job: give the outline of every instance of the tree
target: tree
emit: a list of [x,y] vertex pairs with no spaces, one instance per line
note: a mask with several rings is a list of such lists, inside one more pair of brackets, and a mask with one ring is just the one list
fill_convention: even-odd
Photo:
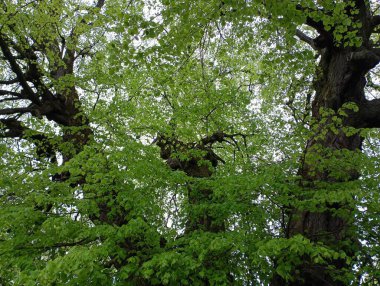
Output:
[[2,159],[1,163],[0,283],[6,285],[350,285],[377,285],[379,252],[378,231],[378,155],[377,138],[379,99],[369,99],[367,93],[377,94],[377,66],[380,60],[378,3],[374,1],[219,1],[96,1],[8,1],[1,2],[0,46],[1,50],[0,109]]

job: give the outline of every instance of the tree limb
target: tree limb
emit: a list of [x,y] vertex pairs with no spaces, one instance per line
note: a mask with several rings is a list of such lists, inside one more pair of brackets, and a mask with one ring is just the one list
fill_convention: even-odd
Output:
[[35,145],[38,158],[48,158],[52,162],[56,161],[55,152],[58,148],[56,144],[52,143],[54,141],[43,133],[33,130],[25,126],[19,121],[13,118],[4,119],[0,118],[0,134],[0,138],[18,138],[27,140]]
[[[23,135],[26,128],[22,126],[21,122],[15,119],[11,118],[6,119],[2,118],[0,118],[0,122],[2,126],[0,126],[0,138],[21,138]],[[3,131],[4,129],[8,129],[8,131]]]
[[355,114],[353,115],[354,123],[354,127],[359,128],[380,128],[380,99],[376,99],[372,100],[367,100],[360,104],[359,107],[359,111]]
[[18,83],[18,79],[16,77],[15,79],[7,80],[0,81],[0,84],[8,85],[11,84]]
[[372,29],[373,29],[380,25],[380,15],[376,15],[372,17],[371,21]]
[[313,39],[302,32],[301,30],[297,29],[296,30],[296,36],[302,41],[306,43],[311,46],[314,50],[318,50],[316,46],[315,47],[314,39]]
[[29,107],[22,107],[20,108],[10,108],[0,109],[0,115],[5,115],[18,114],[22,114],[34,111],[35,110]]
[[[215,143],[220,142],[218,143],[225,142],[232,143],[228,141],[227,142],[226,138],[231,139],[237,146],[236,142],[235,137],[240,136],[244,138],[248,136],[247,134],[238,133],[232,134],[227,134],[221,131],[218,131],[209,136],[207,136],[201,139],[201,143],[203,146],[208,145],[212,145]],[[250,134],[248,135],[252,135],[254,134]]]
[[3,95],[11,95],[17,97],[21,99],[23,98],[22,94],[20,93],[15,92],[6,90],[0,90],[0,96]]
[[[24,59],[24,57],[20,55],[14,55],[14,58],[17,59]],[[7,60],[7,58],[3,56],[0,56],[0,60]]]
[[[72,73],[75,59],[80,55],[76,56],[76,52],[78,41],[80,34],[78,34],[78,30],[81,24],[82,25],[92,25],[92,22],[88,23],[85,18],[86,17],[83,17],[75,24],[70,33],[69,39],[71,40],[72,44],[72,48],[67,48],[67,50],[63,59],[64,62],[66,67],[64,73],[65,74],[69,73],[70,74]],[[105,2],[105,0],[98,0],[96,5],[94,6],[99,9],[100,9],[104,6]],[[88,14],[90,14],[95,11],[89,11]]]
[[43,249],[47,250],[48,249],[52,249],[59,248],[76,246],[85,244],[90,243],[96,240],[96,238],[92,239],[90,239],[87,237],[78,241],[68,242],[61,242],[50,245],[21,245],[16,248],[19,249],[24,249],[22,250],[29,249]]
[[41,103],[37,96],[33,91],[31,87],[29,86],[25,77],[22,71],[15,58],[12,54],[5,40],[1,34],[0,35],[0,47],[4,56],[6,57],[10,65],[12,70],[16,75],[20,83],[20,84],[27,94],[29,99],[33,102],[37,104]]
[[308,15],[309,12],[317,11],[323,13],[323,10],[317,10],[310,8],[303,7],[302,5],[298,4],[296,7],[296,9],[305,13],[307,14],[306,19],[305,24],[315,29],[321,34],[327,33],[327,31],[326,31],[322,21],[316,21]]
[[0,99],[0,103],[9,101],[13,101],[20,100],[20,98],[16,97],[9,97],[11,98],[6,98]]
[[105,0],[98,0],[98,1],[95,7],[100,9],[101,8],[104,6],[105,2]]
[[366,67],[367,71],[368,71],[376,66],[380,61],[380,49],[362,49],[359,51],[351,53],[349,60],[351,60],[355,63],[362,68]]

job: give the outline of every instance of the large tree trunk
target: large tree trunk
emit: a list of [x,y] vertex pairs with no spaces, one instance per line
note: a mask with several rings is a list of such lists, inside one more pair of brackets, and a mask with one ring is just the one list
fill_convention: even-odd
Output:
[[[318,69],[319,73],[315,81],[316,94],[312,108],[312,117],[320,123],[322,119],[321,110],[326,109],[337,111],[342,108],[344,103],[353,102],[359,105],[364,100],[365,70],[361,70],[353,63],[349,61],[350,50],[327,50],[323,55]],[[343,216],[336,214],[345,208],[345,214],[350,213],[353,206],[346,202],[334,203],[321,203],[320,207],[323,211],[319,212],[306,210],[294,211],[290,218],[286,235],[288,238],[298,234],[302,234],[313,242],[320,242],[337,251],[343,251],[352,258],[359,245],[352,226],[354,219],[353,215]],[[299,173],[302,178],[304,186],[312,191],[315,187],[313,182],[322,181],[333,183],[358,179],[358,171],[354,165],[341,164],[347,169],[341,170],[341,176],[337,176],[327,167],[318,167],[313,157],[319,156],[322,160],[329,160],[329,156],[339,156],[337,150],[348,150],[353,152],[361,150],[362,139],[358,133],[348,136],[342,129],[346,126],[355,126],[355,116],[346,118],[341,118],[343,124],[339,130],[337,126],[331,127],[337,131],[331,131],[329,125],[336,125],[328,118],[323,118],[327,121],[325,126],[317,128],[327,130],[326,136],[315,136],[319,139],[310,139],[308,143],[304,161]],[[334,285],[346,285],[333,277],[340,271],[349,265],[343,259],[333,260],[330,266],[334,266],[336,271],[327,269],[328,267],[316,264],[310,260],[306,259],[304,264],[298,270],[299,275],[294,282],[287,285],[309,285],[313,286]],[[346,113],[351,113],[347,109]],[[340,159],[344,161],[345,157]]]
[[[84,112],[74,81],[67,81],[67,78],[75,78],[75,64],[79,57],[89,54],[91,48],[87,52],[81,51],[78,44],[82,27],[87,24],[86,19],[80,17],[73,26],[70,35],[63,39],[61,35],[56,39],[56,33],[49,31],[41,34],[41,39],[35,40],[32,36],[20,34],[23,29],[15,29],[15,25],[12,21],[4,24],[0,33],[0,61],[3,66],[9,66],[10,80],[0,78],[0,101],[5,100],[11,96],[21,107],[0,109],[0,138],[16,138],[26,140],[35,145],[37,161],[49,159],[51,163],[58,164],[56,156],[57,152],[61,157],[63,166],[84,150],[85,146],[91,143],[93,132],[88,118]],[[96,224],[122,225],[128,223],[123,206],[116,206],[119,215],[111,215],[113,210],[106,204],[114,199],[114,191],[111,189],[104,199],[95,199],[99,212],[89,217]],[[34,130],[26,125],[24,114],[40,119],[46,119],[56,123],[61,133],[53,138],[42,131]],[[56,184],[65,183],[72,187],[73,191],[86,183],[86,174],[74,178],[68,170],[52,175],[52,179]],[[42,217],[40,224],[50,217],[54,206],[51,202],[41,204],[35,204],[34,209],[38,217]],[[137,242],[127,240],[119,246],[127,253],[135,253]],[[110,265],[119,268],[125,266],[127,260],[120,262],[110,259]],[[95,7],[101,9],[105,1],[99,0]],[[7,13],[7,6],[5,3],[1,8],[1,13]],[[90,10],[88,14],[100,12],[98,10]],[[48,68],[41,63],[49,62]],[[88,28],[93,24],[88,23]],[[48,8],[45,13],[49,14]],[[54,29],[59,28],[58,24]],[[85,197],[89,193],[84,193]]]
[[[309,140],[306,146],[305,153],[299,173],[302,186],[308,194],[304,194],[297,198],[300,202],[306,198],[310,199],[318,190],[318,183],[323,182],[331,184],[356,180],[360,176],[358,168],[353,162],[347,159],[347,153],[361,151],[363,139],[358,132],[348,134],[344,131],[346,127],[362,128],[363,127],[379,127],[378,100],[368,101],[365,97],[366,73],[379,63],[380,57],[377,50],[371,48],[369,38],[372,30],[370,17],[365,2],[356,0],[360,13],[355,18],[362,23],[363,27],[359,33],[362,38],[362,46],[358,48],[346,47],[335,41],[331,31],[327,32],[321,22],[316,22],[309,18],[306,22],[321,34],[317,39],[311,39],[301,33],[301,39],[308,43],[320,53],[320,60],[314,80],[315,97],[312,104],[312,118],[317,126],[315,134]],[[288,226],[285,234],[287,239],[300,234],[312,241],[321,243],[338,252],[343,250],[352,260],[360,245],[354,229],[354,199],[350,202],[344,201],[331,203],[323,202],[317,205],[320,211],[310,210],[298,207],[295,203],[290,212]],[[334,286],[347,285],[338,277],[346,271],[350,272],[351,267],[344,258],[332,259],[328,266],[316,263],[309,257],[304,257],[302,265],[296,267],[293,273],[293,281],[287,281],[276,275],[271,282],[271,286],[289,285]],[[343,160],[338,173],[323,162],[335,157]],[[359,108],[358,113],[346,107],[351,101]],[[325,116],[323,110],[328,110],[336,112]],[[341,155],[340,151],[344,151],[346,156]],[[339,111],[344,111],[345,115]]]

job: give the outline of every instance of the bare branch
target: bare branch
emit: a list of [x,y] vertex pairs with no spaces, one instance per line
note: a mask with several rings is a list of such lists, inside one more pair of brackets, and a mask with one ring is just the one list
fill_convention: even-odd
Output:
[[0,37],[0,47],[3,53],[3,54],[7,59],[10,65],[12,70],[16,75],[22,87],[25,91],[31,101],[37,104],[41,103],[37,96],[33,91],[31,87],[29,86],[25,77],[22,71],[15,58],[12,54],[5,40],[1,34]]
[[[14,58],[17,59],[24,59],[24,57],[20,55],[14,55]],[[0,56],[0,60],[7,60],[7,58],[3,56]]]
[[31,112],[35,110],[29,107],[22,107],[20,108],[10,108],[0,109],[0,115],[6,115],[17,114],[21,114]]
[[8,85],[11,84],[17,83],[19,82],[17,78],[14,79],[1,81],[0,80],[0,84]]
[[5,90],[0,90],[0,96],[3,95],[11,95],[17,97],[21,99],[23,98],[22,94],[16,92]]
[[296,30],[296,36],[302,41],[310,45],[314,50],[318,50],[316,46],[315,47],[314,39],[313,39],[302,32],[301,30],[297,29]]
[[13,101],[20,100],[20,98],[16,97],[12,97],[8,98],[0,99],[0,103],[9,101]]

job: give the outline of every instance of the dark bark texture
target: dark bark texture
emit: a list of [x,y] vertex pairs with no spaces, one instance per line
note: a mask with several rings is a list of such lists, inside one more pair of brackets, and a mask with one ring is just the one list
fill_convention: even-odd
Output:
[[[66,80],[66,78],[75,78],[75,63],[81,57],[86,56],[91,49],[81,49],[78,44],[80,26],[92,26],[84,18],[79,17],[73,26],[69,36],[65,38],[55,31],[48,30],[45,35],[42,31],[39,39],[34,39],[32,35],[20,34],[24,27],[18,28],[12,21],[3,23],[0,32],[0,60],[3,66],[8,66],[7,78],[0,78],[0,103],[6,104],[11,101],[11,107],[0,108],[0,138],[13,138],[17,140],[27,140],[36,148],[36,160],[48,160],[52,163],[57,163],[56,154],[60,154],[63,160],[63,165],[72,159],[83,150],[85,146],[91,143],[93,134],[89,120],[85,114],[79,96],[75,82]],[[115,215],[107,204],[115,196],[111,189],[106,201],[102,199],[97,200],[99,212],[89,218],[96,224],[108,224],[118,226],[128,223],[126,219],[126,211],[120,206]],[[26,125],[29,117],[55,122],[62,135],[53,137],[41,131],[34,130]],[[73,188],[86,184],[86,175],[75,179],[71,178],[70,172],[66,171],[52,176],[52,181],[59,183],[70,181],[69,185]],[[135,246],[140,242],[127,240],[119,246],[132,255],[138,251]],[[48,219],[54,206],[50,204],[46,206],[36,205],[34,210]],[[126,260],[115,259],[111,258],[109,267],[113,266],[119,268],[127,264]],[[88,13],[98,13],[104,4],[105,0],[99,0],[96,5],[98,10],[89,9]],[[7,14],[7,5],[3,3],[0,7],[0,13]],[[55,246],[58,248],[69,244],[63,242]],[[49,12],[47,8],[45,17],[49,17]],[[40,62],[49,62],[44,67]],[[83,240],[82,245],[88,242]],[[139,285],[150,285],[141,283]],[[13,14],[9,14],[10,19]]]
[[[218,166],[218,163],[223,161],[220,157],[216,155],[212,149],[212,144],[223,141],[226,137],[231,136],[221,132],[217,132],[210,136],[203,138],[200,142],[190,143],[185,143],[179,140],[159,135],[155,143],[161,148],[161,155],[162,159],[166,160],[167,164],[171,169],[185,172],[187,176],[199,179],[211,177],[214,169]],[[208,207],[212,202],[213,191],[208,188],[201,188],[195,183],[188,184],[188,194],[189,212],[186,226],[185,233],[189,233],[198,230],[213,232],[220,232],[225,230],[224,222],[219,220],[209,212]]]
[[[198,232],[203,232],[220,233],[226,231],[226,221],[213,211],[212,207],[215,203],[212,188],[203,187],[202,180],[211,178],[215,170],[220,162],[225,162],[213,150],[213,144],[222,142],[229,138],[232,139],[236,136],[245,136],[240,134],[227,134],[223,132],[215,132],[214,134],[204,137],[198,142],[186,143],[174,138],[163,135],[159,135],[156,140],[156,144],[160,147],[162,159],[166,160],[167,165],[173,170],[185,172],[187,176],[192,178],[191,182],[187,185],[187,196],[188,208],[184,233],[189,237]],[[219,264],[212,255],[203,262],[209,270],[214,270],[216,272],[226,271],[225,264],[221,269]],[[234,281],[233,276],[227,270],[225,285],[233,285]],[[203,277],[199,279],[203,283],[198,285],[214,285],[214,282],[210,282],[208,278]],[[228,261],[231,254],[228,251],[218,258],[222,261]]]
[[[362,25],[358,32],[362,42],[360,47],[347,46],[334,40],[333,33],[334,27],[327,31],[321,22],[317,22],[308,17],[306,23],[317,30],[319,36],[315,39],[311,39],[298,30],[297,36],[308,44],[320,54],[320,59],[314,79],[315,98],[312,104],[312,117],[317,123],[321,129],[328,124],[334,124],[328,118],[322,121],[321,109],[328,109],[336,111],[344,107],[345,103],[354,102],[359,108],[358,113],[346,109],[347,116],[342,116],[341,129],[347,126],[358,128],[375,128],[380,126],[380,116],[379,100],[368,101],[365,97],[366,74],[380,62],[380,54],[370,41],[370,35],[378,23],[372,15],[369,4],[365,1],[356,0],[354,8],[347,8],[346,12],[352,21],[359,21]],[[337,251],[343,250],[349,257],[354,258],[355,251],[359,249],[359,243],[353,228],[354,218],[351,214],[354,206],[344,202],[321,205],[321,211],[314,211],[300,210],[294,207],[289,216],[288,228],[285,233],[288,238],[300,234],[314,242],[320,242]],[[328,168],[319,168],[307,159],[311,157],[320,156],[327,161],[334,151],[344,150],[354,152],[360,152],[363,139],[358,133],[347,135],[341,130],[337,132],[328,131],[326,135],[313,137],[308,141],[299,174],[302,178],[302,185],[312,192],[314,186],[313,182],[339,182],[359,179],[359,173],[354,164],[341,171],[347,175],[342,177],[335,177]],[[297,266],[293,276],[293,281],[284,281],[280,276],[275,276],[272,281],[271,286],[287,285],[298,286],[304,285],[315,286],[342,286],[347,284],[338,277],[345,271],[350,271],[351,267],[342,259],[331,260],[330,267],[312,262],[311,258],[305,257],[302,266]],[[343,211],[348,215],[342,216],[336,214]],[[299,5],[299,9],[306,10]],[[355,9],[359,13],[352,13]]]

